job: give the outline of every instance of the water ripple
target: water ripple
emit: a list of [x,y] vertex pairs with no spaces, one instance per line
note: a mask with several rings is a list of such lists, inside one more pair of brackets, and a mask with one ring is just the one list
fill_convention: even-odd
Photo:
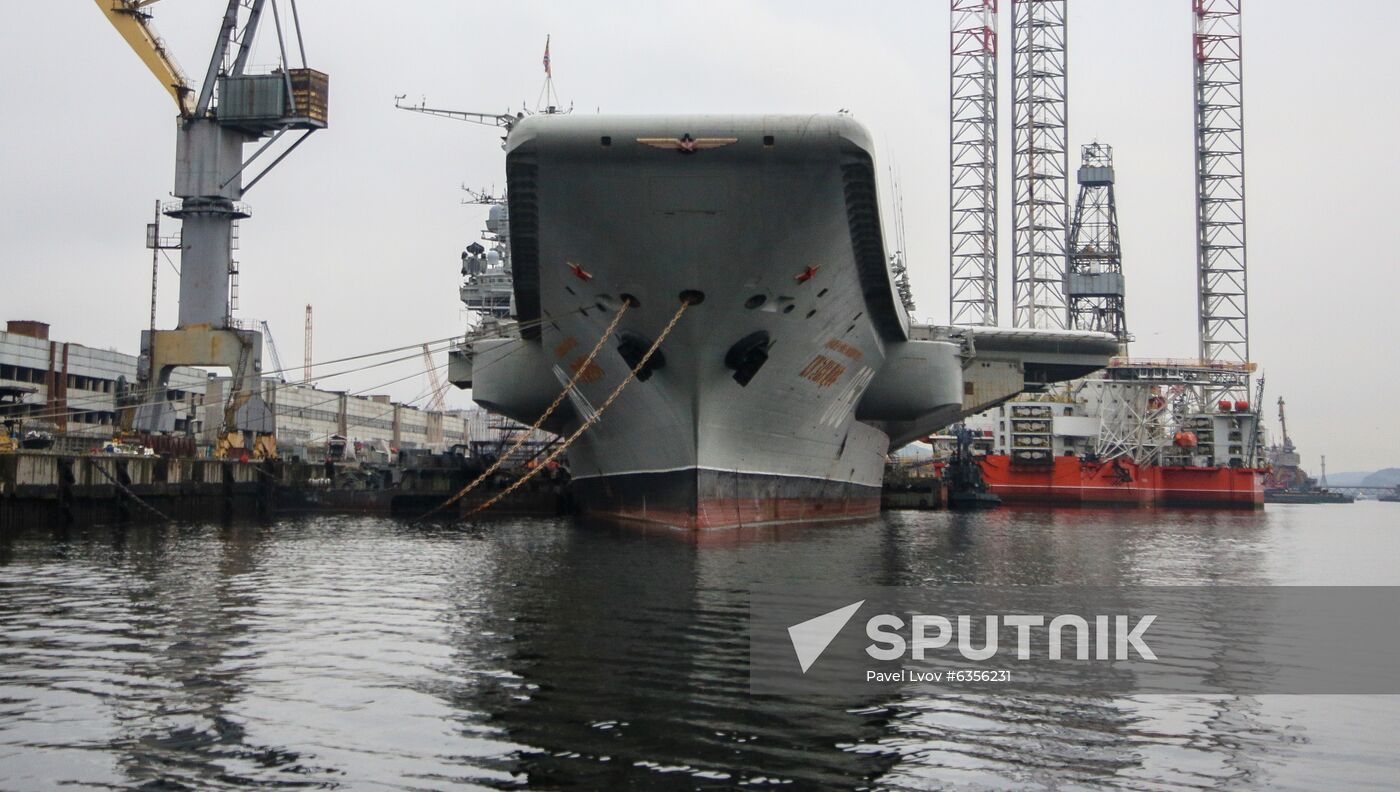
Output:
[[1156,583],[1313,583],[1338,568],[1357,574],[1391,542],[1364,522],[1353,527],[1361,543],[1336,543],[1336,525],[1312,533],[1296,513],[1262,515],[1003,511],[987,515],[897,514],[874,524],[770,530],[695,538],[544,520],[505,521],[465,530],[412,528],[393,521],[344,517],[285,521],[270,525],[28,532],[0,539],[0,789],[449,789],[468,788],[1115,789],[1382,788],[1397,776],[1389,736],[1400,726],[1398,707],[1385,697],[1144,697],[1119,699],[959,696],[875,699],[844,707],[748,694],[747,591],[755,583],[810,582],[1142,585]]

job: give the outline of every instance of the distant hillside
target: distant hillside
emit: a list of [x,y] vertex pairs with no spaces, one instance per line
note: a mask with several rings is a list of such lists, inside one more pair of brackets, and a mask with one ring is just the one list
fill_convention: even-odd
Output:
[[1378,474],[1374,471],[1363,471],[1359,472],[1352,472],[1328,473],[1328,483],[1332,486],[1362,486],[1364,481],[1370,476]]
[[1364,479],[1360,485],[1365,486],[1394,487],[1400,484],[1400,468],[1387,468],[1371,474]]

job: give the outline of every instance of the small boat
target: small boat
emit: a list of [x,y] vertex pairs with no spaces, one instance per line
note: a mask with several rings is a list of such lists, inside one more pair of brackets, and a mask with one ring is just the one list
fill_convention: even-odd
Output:
[[21,448],[28,450],[44,450],[53,447],[55,439],[51,433],[39,430],[31,430],[24,433],[20,441]]

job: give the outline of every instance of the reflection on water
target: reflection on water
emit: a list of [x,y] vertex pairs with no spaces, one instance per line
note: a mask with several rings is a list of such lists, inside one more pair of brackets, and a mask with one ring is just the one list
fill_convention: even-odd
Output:
[[1240,584],[1396,584],[1390,503],[1288,508],[1260,514],[1000,510],[988,514],[901,513],[860,525],[782,527],[696,536],[558,521],[495,522],[467,529],[417,529],[379,518],[321,518],[257,525],[30,532],[0,540],[0,788],[159,786],[164,789],[270,786],[337,788],[719,788],[778,785],[794,788],[1351,788],[1390,785],[1397,769],[1389,736],[1400,726],[1400,703],[1389,697],[1138,697],[1122,699],[970,695],[859,701],[846,706],[748,695],[747,590],[754,583],[1081,585]]

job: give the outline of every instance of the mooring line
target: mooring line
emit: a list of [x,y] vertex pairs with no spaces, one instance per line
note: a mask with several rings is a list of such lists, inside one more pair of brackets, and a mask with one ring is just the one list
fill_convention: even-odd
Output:
[[161,519],[168,523],[174,524],[175,521],[151,505],[147,503],[105,470],[98,460],[90,457],[93,467],[113,484],[140,506],[151,512]]
[[561,444],[542,462],[532,469],[524,476],[512,483],[509,487],[473,509],[466,516],[471,517],[490,507],[513,492],[543,470],[562,453],[588,429],[598,421],[602,415],[618,397],[625,387],[633,381],[674,328],[692,302],[684,298],[679,308],[648,350],[623,380],[593,414],[589,417]]
[[623,316],[631,305],[631,299],[623,299],[617,312],[604,332],[590,351],[582,363],[578,364],[571,379],[548,407],[531,426],[528,431],[522,433],[510,448],[498,456],[497,460],[476,478],[447,500],[428,511],[416,519],[414,523],[420,523],[438,512],[455,504],[498,470],[513,453],[518,450],[555,410],[574,388],[581,377],[589,370],[598,354],[616,329]]

